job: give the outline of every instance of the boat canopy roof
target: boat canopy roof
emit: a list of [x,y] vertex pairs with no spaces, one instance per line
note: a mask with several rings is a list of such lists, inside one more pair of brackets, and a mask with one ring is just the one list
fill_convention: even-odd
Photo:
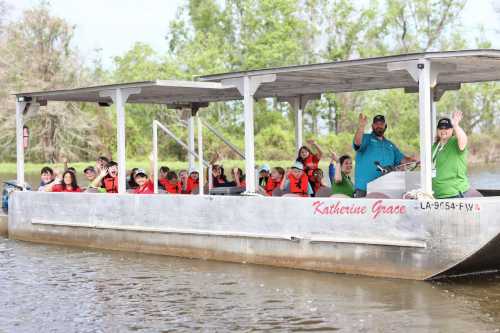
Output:
[[198,81],[160,80],[96,86],[72,89],[38,92],[16,93],[18,99],[36,99],[36,102],[59,101],[90,102],[112,104],[112,99],[101,96],[101,92],[114,89],[141,88],[139,93],[130,96],[126,103],[169,104],[173,105],[219,101],[237,100],[243,98],[231,81],[245,76],[274,75],[274,80],[263,82],[254,94],[254,98],[279,97],[287,97],[312,94],[403,88],[409,92],[418,92],[418,84],[406,70],[402,70],[394,65],[425,59],[434,64],[444,65],[437,79],[437,84],[445,90],[459,89],[461,83],[469,83],[491,81],[500,81],[500,50],[491,49],[419,53],[316,64],[261,69],[202,76],[198,77]]
[[319,94],[327,92],[347,92],[399,88],[404,88],[409,92],[418,92],[418,84],[406,70],[390,70],[391,64],[409,62],[424,59],[440,64],[449,65],[438,75],[438,84],[453,89],[458,89],[461,83],[467,83],[491,81],[500,81],[500,50],[492,49],[482,49],[480,50],[471,50],[419,53],[342,61],[326,63],[252,70],[203,76],[199,77],[200,81],[222,82],[225,80],[239,78],[247,75],[251,76],[260,75],[276,75],[275,81],[262,83],[254,96],[258,98],[271,97],[285,97],[309,94]]
[[140,93],[133,94],[127,99],[127,103],[153,104],[164,104],[181,105],[191,103],[204,103],[213,101],[230,100],[240,99],[241,97],[237,89],[231,86],[223,86],[222,84],[213,82],[203,82],[172,80],[158,80],[154,81],[147,81],[126,83],[95,86],[72,89],[22,93],[15,94],[17,98],[28,98],[34,99],[39,103],[51,101],[92,102],[106,104],[112,104],[111,98],[107,96],[101,96],[101,92],[118,89],[140,88]]

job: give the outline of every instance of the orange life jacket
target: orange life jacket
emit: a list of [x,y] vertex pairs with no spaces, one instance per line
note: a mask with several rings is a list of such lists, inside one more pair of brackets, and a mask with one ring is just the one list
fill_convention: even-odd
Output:
[[181,182],[177,182],[176,184],[172,184],[168,181],[167,180],[164,184],[166,192],[167,192],[171,194],[177,194],[182,193],[182,187]]
[[269,196],[272,196],[272,191],[273,193],[274,189],[278,187],[281,182],[282,181],[275,182],[270,176],[264,188],[264,189]]
[[189,177],[187,182],[186,191],[187,194],[191,194],[194,189],[198,187],[199,187],[199,179],[196,179],[196,180],[190,177]]
[[103,179],[104,188],[105,188],[107,193],[118,193],[118,177],[108,177]]
[[304,169],[305,172],[309,178],[309,180],[312,176],[313,170],[318,169],[319,161],[318,157],[317,156],[313,154],[309,154],[309,156],[303,161]]
[[308,196],[308,189],[309,181],[307,176],[305,173],[299,178],[301,179],[298,179],[294,176],[291,174],[287,177],[290,183],[289,187],[290,193],[302,195],[300,196]]
[[135,189],[133,193],[138,194],[154,194],[154,183],[150,180],[148,180],[142,187],[138,187]]

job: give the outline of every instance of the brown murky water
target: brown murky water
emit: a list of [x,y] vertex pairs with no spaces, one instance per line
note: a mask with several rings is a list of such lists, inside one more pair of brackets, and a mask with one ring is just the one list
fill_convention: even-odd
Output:
[[[500,274],[441,282],[426,282],[373,278],[197,260],[117,252],[101,251],[17,242],[0,237],[0,332],[142,332],[199,331],[213,332],[242,331],[263,331],[420,332],[500,332]],[[500,188],[500,172],[495,168],[475,170],[471,177],[472,183],[483,188]],[[5,179],[10,175],[0,175],[0,179]]]

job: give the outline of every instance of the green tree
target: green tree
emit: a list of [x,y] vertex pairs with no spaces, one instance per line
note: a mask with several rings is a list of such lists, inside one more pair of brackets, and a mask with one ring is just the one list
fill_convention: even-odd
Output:
[[[9,160],[15,156],[15,111],[14,101],[10,94],[21,91],[52,90],[87,84],[85,69],[71,45],[75,28],[62,19],[51,15],[49,7],[45,2],[36,7],[25,11],[20,21],[6,25],[3,30],[0,42],[0,52],[3,62],[8,65],[2,72],[1,82],[5,82],[0,110],[0,138],[1,146],[0,159]],[[26,151],[29,160],[53,162],[65,156],[72,160],[90,157],[101,144],[95,135],[92,116],[81,112],[79,105],[74,103],[51,103],[46,107],[41,107],[38,113],[29,113],[26,122],[31,131],[31,147]]]

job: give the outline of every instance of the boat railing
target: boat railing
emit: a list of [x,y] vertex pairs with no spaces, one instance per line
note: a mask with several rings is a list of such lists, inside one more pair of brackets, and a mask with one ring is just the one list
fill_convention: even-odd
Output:
[[[158,193],[158,151],[158,129],[160,129],[182,147],[191,155],[195,158],[199,160],[200,164],[199,177],[200,180],[199,189],[200,187],[199,194],[203,195],[203,170],[204,172],[203,166],[207,167],[209,176],[211,174],[211,170],[212,166],[205,160],[203,159],[202,148],[202,141],[201,120],[198,121],[198,147],[199,153],[197,153],[193,150],[170,130],[163,124],[156,120],[153,120],[153,156],[154,182],[154,192]],[[209,181],[209,189],[211,186],[211,177],[208,177]]]

